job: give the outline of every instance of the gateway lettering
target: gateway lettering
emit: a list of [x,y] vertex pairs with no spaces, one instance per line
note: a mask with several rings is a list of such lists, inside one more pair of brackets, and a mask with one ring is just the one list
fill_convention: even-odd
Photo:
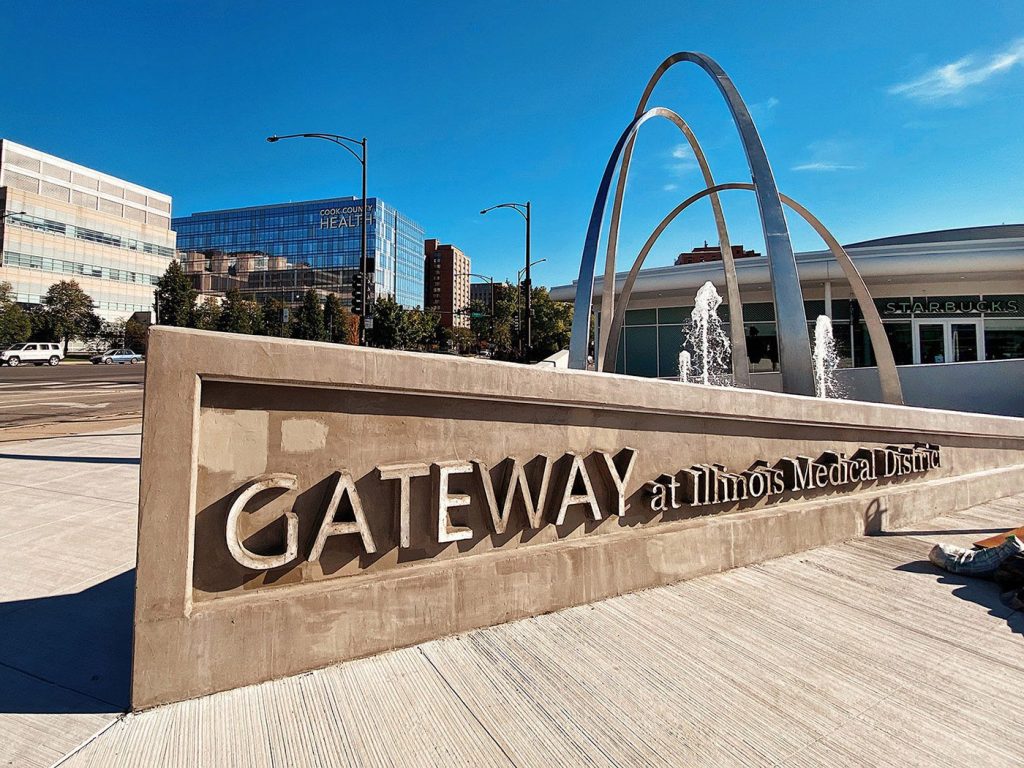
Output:
[[[525,527],[532,529],[564,524],[569,507],[582,506],[589,517],[598,521],[610,514],[624,518],[628,512],[627,494],[638,453],[628,446],[615,455],[596,451],[598,471],[609,493],[598,495],[584,456],[571,453],[564,456],[567,468],[560,482],[552,481],[554,462],[546,455],[536,457],[532,481],[523,460],[513,457],[506,460],[505,481],[496,488],[488,465],[481,460],[399,464],[376,467],[375,473],[382,483],[394,483],[399,548],[410,548],[413,479],[430,477],[431,485],[432,535],[440,545],[474,538],[473,529],[453,522],[450,511],[473,503],[469,494],[451,492],[451,478],[459,476],[476,476],[490,534],[505,534],[515,509],[522,509]],[[652,512],[762,499],[769,502],[784,493],[850,485],[928,471],[940,466],[940,448],[932,444],[917,444],[912,447],[861,448],[851,456],[827,450],[817,461],[805,456],[780,458],[773,467],[761,459],[743,472],[731,473],[721,464],[698,464],[648,482],[644,487],[646,503]],[[271,489],[296,490],[298,477],[289,473],[269,473],[248,481],[236,494],[226,519],[226,543],[233,560],[251,570],[267,570],[284,566],[299,560],[299,520],[293,511],[286,512],[284,552],[260,555],[245,548],[238,525],[247,503],[257,495]],[[364,553],[377,553],[377,542],[352,475],[344,470],[336,472],[307,561],[318,561],[332,536],[358,536]],[[353,520],[339,522],[336,515],[346,502]]]

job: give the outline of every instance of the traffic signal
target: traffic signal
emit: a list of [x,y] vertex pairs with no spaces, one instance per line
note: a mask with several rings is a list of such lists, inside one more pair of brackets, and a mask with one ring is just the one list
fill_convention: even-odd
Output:
[[364,314],[363,295],[363,288],[364,284],[363,273],[358,271],[352,275],[352,295],[351,310],[353,314],[360,315]]

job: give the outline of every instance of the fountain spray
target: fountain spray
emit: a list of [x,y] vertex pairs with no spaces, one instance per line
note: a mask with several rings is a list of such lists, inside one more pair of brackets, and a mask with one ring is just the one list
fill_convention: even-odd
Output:
[[821,398],[837,398],[841,396],[840,388],[836,375],[836,371],[838,367],[838,356],[830,318],[825,315],[818,315],[815,325],[813,358],[815,377],[816,395]]
[[701,383],[706,385],[731,386],[731,380],[728,374],[731,369],[730,360],[730,344],[728,336],[722,329],[722,323],[717,311],[723,301],[712,283],[708,281],[697,291],[690,321],[684,329],[685,343],[693,350],[696,361],[696,368],[701,377]]

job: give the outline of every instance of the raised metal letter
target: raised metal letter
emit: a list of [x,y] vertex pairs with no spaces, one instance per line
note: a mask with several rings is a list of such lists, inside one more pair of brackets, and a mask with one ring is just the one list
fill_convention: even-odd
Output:
[[291,511],[285,513],[286,525],[286,545],[284,553],[272,556],[253,553],[245,547],[238,535],[238,520],[247,502],[263,491],[275,488],[296,489],[297,476],[286,473],[273,473],[258,477],[250,481],[239,493],[230,507],[226,524],[226,541],[230,554],[239,564],[254,570],[267,570],[285,565],[297,558],[298,540],[298,522],[297,515]]

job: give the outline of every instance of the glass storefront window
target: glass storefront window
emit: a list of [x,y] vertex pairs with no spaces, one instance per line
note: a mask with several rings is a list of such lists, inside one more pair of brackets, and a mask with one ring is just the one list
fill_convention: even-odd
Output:
[[658,308],[658,322],[663,325],[668,324],[681,324],[688,321],[692,308],[687,307],[671,307],[667,308]]
[[[896,365],[909,365],[914,363],[913,346],[912,323],[908,322],[884,322],[883,326],[891,347]],[[855,367],[873,366],[877,364],[865,322],[860,321],[856,327],[853,349],[853,359]]]
[[978,325],[975,321],[968,323],[954,323],[950,326],[953,349],[953,362],[970,362],[978,360]]
[[658,373],[659,377],[678,377],[679,373],[678,361],[684,342],[683,325],[659,325],[658,330],[658,354],[659,358]]
[[775,319],[774,305],[771,303],[743,303],[743,317],[745,323],[756,323],[774,321]]
[[813,300],[809,301],[804,301],[805,314],[808,321],[814,323],[819,315],[823,315],[826,314],[826,306],[824,300]]
[[652,377],[656,377],[658,373],[657,326],[628,326],[623,329],[625,342],[625,373],[629,375]]
[[989,360],[1024,358],[1024,318],[1020,319],[985,319],[984,324],[985,358]]
[[748,356],[751,372],[771,371],[778,370],[778,351],[776,325],[773,321],[769,323],[744,323]]
[[896,365],[908,365],[913,364],[913,349],[911,323],[882,323],[890,343]]
[[650,325],[655,325],[657,322],[657,309],[637,309],[635,310],[626,310],[624,318],[624,326]]
[[922,364],[946,363],[945,351],[944,326],[940,323],[920,323],[918,327],[918,331],[920,350],[920,357]]

